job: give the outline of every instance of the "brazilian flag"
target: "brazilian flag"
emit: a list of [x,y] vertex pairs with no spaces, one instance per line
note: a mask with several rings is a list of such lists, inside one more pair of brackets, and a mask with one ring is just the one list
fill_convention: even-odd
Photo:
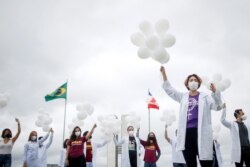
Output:
[[53,92],[45,96],[45,100],[46,102],[49,101],[56,99],[61,98],[67,99],[67,82],[65,83]]

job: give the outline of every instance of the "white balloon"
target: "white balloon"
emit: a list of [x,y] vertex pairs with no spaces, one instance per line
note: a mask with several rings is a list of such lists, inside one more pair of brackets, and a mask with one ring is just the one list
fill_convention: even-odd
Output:
[[36,126],[38,127],[42,127],[43,125],[43,123],[39,120],[38,119],[35,123]]
[[147,21],[144,21],[139,24],[139,28],[144,34],[148,36],[148,35],[152,35],[153,33],[153,27],[151,23]]
[[213,82],[220,82],[222,79],[222,75],[218,73],[217,73],[213,75],[212,78]]
[[161,34],[160,41],[162,46],[166,48],[172,47],[176,42],[176,40],[174,36],[170,34],[163,34],[162,36]]
[[87,113],[83,110],[82,110],[78,112],[77,115],[77,119],[79,120],[83,120],[87,117]]
[[147,47],[152,50],[157,49],[158,48],[160,43],[159,40],[158,36],[154,35],[153,35],[151,36],[150,36],[146,38],[146,42],[145,42]]
[[168,62],[169,58],[167,51],[163,48],[160,48],[158,49],[153,52],[153,54],[152,58],[157,61],[161,63],[162,62],[167,59]]
[[79,111],[83,111],[84,109],[84,105],[82,104],[80,104],[76,106],[76,110]]
[[83,107],[86,112],[90,115],[94,112],[94,107],[90,104],[84,104],[84,106]]
[[166,51],[166,55],[163,57],[164,58],[160,60],[161,65],[162,64],[166,64],[170,59],[170,57],[168,53]]
[[140,32],[135,32],[137,33],[133,33],[130,38],[132,43],[137,46],[140,47],[144,45],[145,43],[145,39],[144,35]]
[[50,129],[50,127],[48,126],[43,126],[43,128],[42,128],[44,132],[48,132]]
[[228,79],[224,79],[222,82],[224,86],[225,84],[226,89],[230,87],[231,83],[230,79],[226,78]]
[[152,53],[150,49],[146,48],[139,48],[137,53],[138,57],[142,59],[146,59],[152,56]]
[[9,99],[8,95],[7,95],[4,93],[0,93],[0,108],[3,108],[7,106]]
[[155,25],[155,27],[156,31],[160,34],[164,33],[168,30],[169,26],[169,24],[168,20],[163,19],[158,21],[157,22]]
[[52,118],[48,117],[44,119],[43,124],[44,124],[48,125],[52,123],[53,119],[52,121]]

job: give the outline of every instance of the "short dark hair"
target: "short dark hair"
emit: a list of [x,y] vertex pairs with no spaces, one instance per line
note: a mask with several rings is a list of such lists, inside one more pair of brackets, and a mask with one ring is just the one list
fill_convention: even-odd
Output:
[[242,112],[242,109],[241,109],[236,109],[234,113],[234,116],[237,120],[237,117],[241,110]]
[[83,137],[86,137],[89,132],[90,131],[86,131],[83,133]]
[[134,127],[131,125],[127,127],[127,132],[131,126],[134,130]]
[[192,74],[188,76],[184,82],[184,84],[188,90],[190,90],[188,86],[188,82],[191,77],[195,77],[197,79],[198,83],[198,88],[199,88],[202,82],[202,79],[196,74]]
[[7,128],[3,130],[2,133],[1,137],[4,138],[5,136],[4,135],[6,131],[9,131],[12,136],[12,133],[10,129],[8,128]]
[[63,148],[67,148],[67,143],[69,140],[70,139],[65,139],[63,143]]

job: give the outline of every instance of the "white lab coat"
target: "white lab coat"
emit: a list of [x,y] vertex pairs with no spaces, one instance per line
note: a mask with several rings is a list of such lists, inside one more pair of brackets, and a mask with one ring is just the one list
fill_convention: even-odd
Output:
[[[92,147],[92,163],[93,167],[96,167],[97,165],[96,166],[97,162],[97,155],[96,157],[97,153],[97,149],[102,147],[106,145],[108,142],[108,141],[97,142],[95,141],[91,141]],[[85,150],[85,154],[86,156],[86,152]]]
[[223,160],[221,155],[220,146],[220,145],[217,140],[217,142],[214,141],[215,148],[216,156],[218,163],[219,167],[223,167],[224,165],[223,164]]
[[171,144],[172,150],[172,161],[173,163],[177,163],[186,164],[182,151],[177,151],[176,148],[176,140],[174,140],[170,139],[169,143]]
[[46,145],[42,145],[42,146],[38,148],[38,167],[47,167],[47,151],[51,144],[52,144],[53,138],[53,133],[51,133],[49,141]]
[[[129,140],[129,136],[127,136],[122,139],[123,140],[117,141],[114,137],[114,141],[116,146],[121,146],[122,144],[122,163],[121,161],[122,167],[131,167],[130,164],[129,153],[128,146]],[[138,137],[135,137],[137,150],[137,167],[139,167],[141,162],[139,155],[141,152],[141,146],[140,141]]]
[[46,135],[40,140],[39,140],[36,142],[29,141],[29,142],[25,144],[24,149],[24,162],[26,163],[27,167],[38,167],[38,152],[39,144],[41,144],[48,138],[49,134],[48,132],[47,135]]
[[221,123],[226,127],[230,129],[232,142],[231,153],[231,161],[235,163],[235,162],[240,163],[241,157],[241,147],[239,133],[239,128],[237,123],[235,122],[230,122],[226,121],[226,109],[223,109],[222,115],[221,118]]
[[[216,110],[220,110],[222,107],[220,92],[216,91],[215,93],[212,93],[212,98],[207,94],[200,92],[199,96],[198,107],[198,145],[199,159],[202,160],[213,160],[213,143],[212,130],[211,113],[211,109]],[[168,81],[164,81],[163,87],[165,91],[171,98],[180,103],[179,120],[178,126],[177,143],[177,150],[181,151],[186,149],[185,148],[186,129],[187,121],[188,101],[189,97],[189,93],[182,93],[175,90]]]

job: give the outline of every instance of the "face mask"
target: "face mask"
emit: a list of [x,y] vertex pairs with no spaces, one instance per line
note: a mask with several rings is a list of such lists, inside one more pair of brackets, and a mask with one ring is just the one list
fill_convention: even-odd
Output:
[[13,136],[11,134],[7,134],[6,133],[5,138],[11,138]]
[[36,141],[37,137],[38,136],[31,136],[31,139],[32,141]]
[[241,118],[242,120],[246,120],[247,118],[246,114],[245,116],[244,114]]
[[129,134],[129,136],[134,136],[134,131],[132,130],[128,132]]
[[81,132],[80,131],[76,131],[78,132],[75,132],[75,134],[77,137],[80,136]]
[[191,91],[197,90],[198,88],[198,82],[192,81],[188,83],[188,86]]

